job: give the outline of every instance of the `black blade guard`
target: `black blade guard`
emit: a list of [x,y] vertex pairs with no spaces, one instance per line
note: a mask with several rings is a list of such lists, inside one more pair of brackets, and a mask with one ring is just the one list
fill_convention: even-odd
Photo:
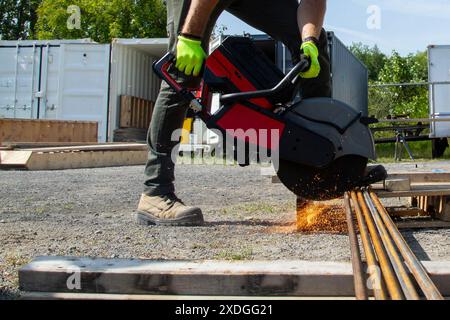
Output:
[[342,197],[345,192],[353,189],[359,185],[364,176],[366,167],[368,163],[368,159],[360,156],[348,155],[335,160],[328,166],[324,168],[318,168],[307,166],[281,159],[279,164],[278,177],[284,185],[298,196],[309,200],[320,201],[324,201]]

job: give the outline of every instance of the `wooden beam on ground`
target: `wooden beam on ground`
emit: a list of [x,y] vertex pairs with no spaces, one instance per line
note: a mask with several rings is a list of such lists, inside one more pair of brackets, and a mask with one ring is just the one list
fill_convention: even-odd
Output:
[[68,169],[95,168],[119,166],[125,166],[142,165],[146,163],[148,156],[148,151],[144,150],[140,151],[134,151],[122,150],[115,151],[101,150],[99,151],[78,151],[56,152],[11,151],[0,151],[0,169],[21,169],[34,171],[41,170],[61,170]]
[[[73,293],[63,293],[41,292],[25,292],[20,295],[20,300],[98,300],[96,301],[110,300],[143,301],[204,301],[213,301],[217,300],[236,301],[254,301],[267,300],[267,297],[247,296],[213,296],[171,295],[134,295],[112,294],[95,294]],[[270,300],[347,300],[355,300],[355,297],[284,297],[271,297]]]
[[[340,297],[354,297],[352,268],[350,263],[292,261],[243,261],[235,262],[213,261],[192,262],[188,261],[169,261],[83,258],[71,257],[39,257],[19,270],[19,284],[22,291],[33,292],[82,293],[136,295],[134,294],[155,295],[231,296],[261,296]],[[450,295],[450,262],[431,262],[424,264],[441,292],[446,296]]]
[[389,173],[388,179],[395,179],[408,178],[412,184],[425,183],[448,183],[450,180],[450,172],[433,172],[395,172]]
[[400,229],[450,229],[450,222],[443,221],[439,220],[427,220],[423,221],[417,220],[407,220],[409,219],[402,221],[397,221],[396,224],[399,230]]
[[31,142],[29,143],[5,143],[1,145],[5,148],[8,148],[8,150],[12,150],[12,149],[16,150],[44,148],[66,147],[87,146],[102,146],[106,145],[111,146],[118,145],[122,145],[126,144],[122,142],[94,143],[72,142],[37,142],[35,143]]
[[22,149],[23,151],[46,152],[58,152],[81,151],[148,151],[148,147],[146,144],[138,143],[133,143],[123,144],[114,143],[110,144],[105,144],[85,145],[54,147],[32,148]]
[[419,208],[411,207],[412,208],[404,207],[386,207],[386,209],[391,216],[394,217],[399,217],[403,218],[408,217],[428,217],[431,215],[430,214]]
[[[97,293],[122,294],[190,295],[225,296],[341,296],[350,297],[354,296],[352,268],[350,264],[330,262],[281,261],[237,262],[203,261],[205,262],[102,259],[59,257],[39,257],[19,271],[20,286],[22,291]],[[73,291],[68,289],[67,282],[73,272],[80,271],[81,290]]]
[[435,185],[437,184],[419,185],[411,185],[411,190],[407,191],[391,191],[376,189],[373,191],[381,198],[385,198],[408,197],[413,197],[422,196],[426,197],[431,196],[446,196],[450,195],[450,185],[447,180],[447,184],[443,184]]
[[20,168],[25,169],[25,167],[31,157],[32,153],[32,151],[0,151],[0,168],[6,169],[11,168]]

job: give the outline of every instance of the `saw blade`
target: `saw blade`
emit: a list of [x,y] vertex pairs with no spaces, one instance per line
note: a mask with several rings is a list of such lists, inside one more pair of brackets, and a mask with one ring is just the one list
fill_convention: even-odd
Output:
[[324,168],[316,168],[307,166],[281,159],[277,175],[283,184],[290,190],[298,196],[309,200],[320,201],[330,200],[341,197],[344,193],[357,187],[364,175],[368,162],[367,158],[352,155],[339,158],[335,160],[328,166]]

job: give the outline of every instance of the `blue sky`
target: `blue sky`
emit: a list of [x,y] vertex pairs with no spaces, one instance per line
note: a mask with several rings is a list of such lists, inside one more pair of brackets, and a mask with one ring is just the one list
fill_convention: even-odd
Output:
[[[388,53],[395,50],[403,54],[425,50],[429,44],[450,44],[450,0],[328,0],[328,10],[325,25],[327,29],[335,32],[344,43],[349,44],[356,42],[360,42],[370,45],[377,44],[382,51]],[[229,34],[241,34],[245,31],[251,33],[262,33],[252,28],[230,14],[224,13],[220,18],[218,23],[227,26]]]

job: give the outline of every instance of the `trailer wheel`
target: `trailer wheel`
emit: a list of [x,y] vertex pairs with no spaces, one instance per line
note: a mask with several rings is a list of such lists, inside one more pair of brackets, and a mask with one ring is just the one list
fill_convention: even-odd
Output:
[[432,155],[433,159],[439,158],[443,157],[446,150],[449,146],[448,139],[446,138],[438,139],[440,138],[436,139],[433,139],[432,142]]

